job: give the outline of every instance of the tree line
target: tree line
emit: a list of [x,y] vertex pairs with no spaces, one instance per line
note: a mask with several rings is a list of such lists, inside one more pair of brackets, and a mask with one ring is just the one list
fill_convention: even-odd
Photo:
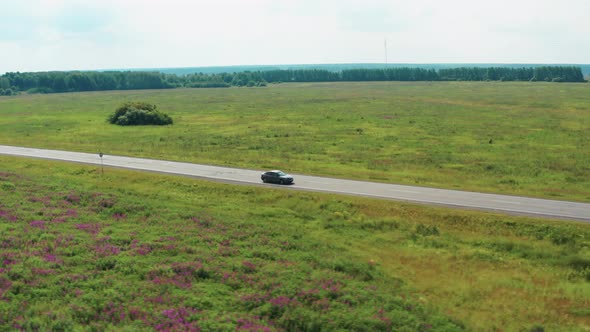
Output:
[[174,88],[175,75],[168,75],[155,72],[95,72],[91,71],[87,72],[71,71],[73,72],[28,72],[24,73],[16,72],[10,72],[0,76],[0,90],[9,90],[9,93],[14,93],[20,91],[27,91],[33,93],[48,93],[109,90],[152,89],[157,89]]
[[211,88],[236,86],[240,87],[245,86],[249,87],[264,86],[268,83],[297,82],[377,81],[537,81],[560,82],[585,82],[580,66],[542,66],[533,68],[527,67],[518,68],[506,67],[467,67],[440,69],[432,69],[405,67],[374,69],[345,69],[338,72],[321,69],[299,69],[252,71],[212,74],[198,73],[181,75],[142,71],[108,71],[104,72],[94,71],[48,72],[9,72],[0,76],[0,95],[10,95],[25,91],[31,93],[49,93],[112,90],[186,88]]
[[450,81],[450,80],[473,81],[537,81],[560,82],[585,82],[581,67],[569,66],[540,66],[542,67],[529,68],[525,67],[521,68],[495,67],[481,68],[482,67],[470,68],[465,67],[450,69],[440,69],[438,72],[440,80]]

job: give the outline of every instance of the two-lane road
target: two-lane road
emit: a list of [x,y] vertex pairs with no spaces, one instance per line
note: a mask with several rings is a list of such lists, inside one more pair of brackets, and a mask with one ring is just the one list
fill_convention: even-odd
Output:
[[[378,198],[483,210],[534,216],[576,220],[590,222],[590,204],[523,197],[460,191],[360,181],[301,175],[294,174],[295,184],[283,188],[373,197]],[[118,156],[104,155],[102,161],[105,166],[173,174],[234,183],[276,186],[268,184],[262,184],[260,178],[261,171],[177,162]],[[101,165],[101,158],[96,154],[6,146],[0,145],[0,154],[16,156],[40,158],[88,164]]]

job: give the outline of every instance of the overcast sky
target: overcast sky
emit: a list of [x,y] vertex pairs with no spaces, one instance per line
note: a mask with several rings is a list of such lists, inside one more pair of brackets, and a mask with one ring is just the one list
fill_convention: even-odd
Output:
[[590,63],[590,0],[283,0],[0,0],[0,72],[99,69],[281,64],[385,63],[385,40],[387,44],[387,62],[395,63]]

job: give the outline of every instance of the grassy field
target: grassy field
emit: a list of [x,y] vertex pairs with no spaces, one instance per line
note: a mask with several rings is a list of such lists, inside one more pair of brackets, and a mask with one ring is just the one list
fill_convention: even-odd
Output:
[[[212,183],[192,179],[107,169],[103,175],[94,167],[0,156],[0,330],[165,330],[324,331],[328,330],[387,331],[529,330],[588,331],[590,327],[590,225],[412,205],[382,200]],[[160,91],[128,91],[0,97],[0,144],[147,157],[260,169],[281,167],[289,172],[584,201],[590,201],[590,97],[588,84],[426,82],[414,83],[287,84],[253,89],[180,89]],[[117,127],[106,123],[107,116],[124,101],[139,100],[154,103],[174,118],[175,125],[163,127]]]
[[328,330],[385,331],[531,330],[566,331],[587,331],[590,326],[590,225],[411,205],[390,201],[221,184],[192,179],[110,169],[103,174],[95,167],[0,156],[0,330],[159,330],[323,331]]
[[[430,83],[371,82],[367,83],[285,84],[256,89],[181,89],[158,91],[128,91],[0,97],[0,144],[38,147],[168,159],[257,169],[280,168],[290,172],[489,192],[494,192],[583,201],[590,201],[590,84],[574,84],[486,82],[448,82]],[[117,127],[106,123],[106,118],[121,102],[139,100],[154,103],[174,118],[176,124],[166,127]]]

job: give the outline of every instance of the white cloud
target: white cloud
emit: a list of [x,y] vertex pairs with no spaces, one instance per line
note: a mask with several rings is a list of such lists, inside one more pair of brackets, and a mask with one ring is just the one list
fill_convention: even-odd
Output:
[[590,59],[590,47],[585,39],[590,27],[590,21],[585,16],[590,10],[590,0],[498,0],[492,1],[440,0],[283,0],[222,0],[212,1],[169,0],[165,1],[127,0],[26,0],[5,4],[0,15],[0,71],[92,69],[143,67],[199,66],[245,64],[326,63],[384,62],[383,41],[387,38],[389,62],[420,63],[460,62],[527,63],[584,63]]

